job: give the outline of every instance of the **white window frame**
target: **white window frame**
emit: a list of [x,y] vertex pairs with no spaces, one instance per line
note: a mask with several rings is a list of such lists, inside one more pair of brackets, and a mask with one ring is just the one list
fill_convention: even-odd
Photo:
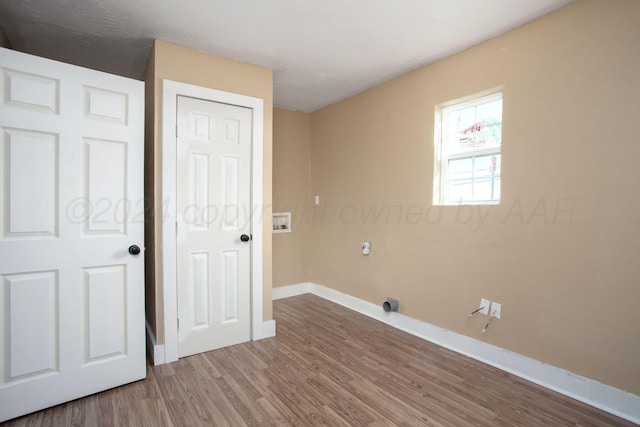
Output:
[[[476,105],[487,103],[500,99],[503,100],[502,88],[498,88],[492,90],[461,99],[448,102],[440,105],[436,107],[435,115],[434,154],[434,180],[433,205],[457,205],[461,204],[474,205],[495,205],[500,204],[500,200],[449,200],[447,196],[449,186],[448,177],[448,164],[449,160],[477,157],[494,154],[499,154],[502,158],[502,147],[481,148],[462,153],[448,154],[445,151],[445,145],[443,139],[444,132],[448,127],[448,119],[451,113]],[[500,182],[502,182],[502,172],[500,175]]]

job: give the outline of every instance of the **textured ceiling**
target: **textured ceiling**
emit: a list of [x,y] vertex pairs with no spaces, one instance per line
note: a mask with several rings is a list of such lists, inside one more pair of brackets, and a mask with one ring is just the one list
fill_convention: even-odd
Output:
[[230,0],[1,0],[0,5],[0,23],[13,49],[139,79],[147,61],[153,39],[157,38],[226,57],[263,66],[274,70],[274,102],[276,106],[309,112],[338,101],[391,78],[459,51],[523,24],[573,1],[571,0]]

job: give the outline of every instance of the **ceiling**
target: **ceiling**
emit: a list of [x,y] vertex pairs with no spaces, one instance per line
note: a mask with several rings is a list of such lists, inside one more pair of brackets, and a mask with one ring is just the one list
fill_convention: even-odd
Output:
[[0,2],[0,25],[4,30],[12,48],[37,55],[134,78],[140,78],[148,58],[153,39],[160,39],[218,55],[266,67],[274,71],[274,104],[279,107],[310,112],[341,100],[398,75],[427,64],[481,42],[568,4],[571,0],[216,0],[9,0]]

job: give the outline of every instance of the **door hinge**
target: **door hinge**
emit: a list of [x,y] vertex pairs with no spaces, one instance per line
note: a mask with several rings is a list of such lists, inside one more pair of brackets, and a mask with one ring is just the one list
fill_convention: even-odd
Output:
[[178,232],[178,223],[176,220],[175,227],[175,231],[176,235],[180,234]]
[[177,124],[176,126],[176,130],[175,128],[176,132],[176,137],[180,136],[179,135],[179,131],[178,130],[179,128]]
[[177,320],[177,328],[179,331],[179,317]]

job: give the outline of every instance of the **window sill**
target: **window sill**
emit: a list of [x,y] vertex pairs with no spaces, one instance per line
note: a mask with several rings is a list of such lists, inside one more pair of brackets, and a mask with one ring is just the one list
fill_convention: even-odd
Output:
[[438,203],[434,203],[434,206],[453,206],[474,205],[500,205],[500,201],[454,201],[456,202],[451,201],[447,201],[447,202]]

